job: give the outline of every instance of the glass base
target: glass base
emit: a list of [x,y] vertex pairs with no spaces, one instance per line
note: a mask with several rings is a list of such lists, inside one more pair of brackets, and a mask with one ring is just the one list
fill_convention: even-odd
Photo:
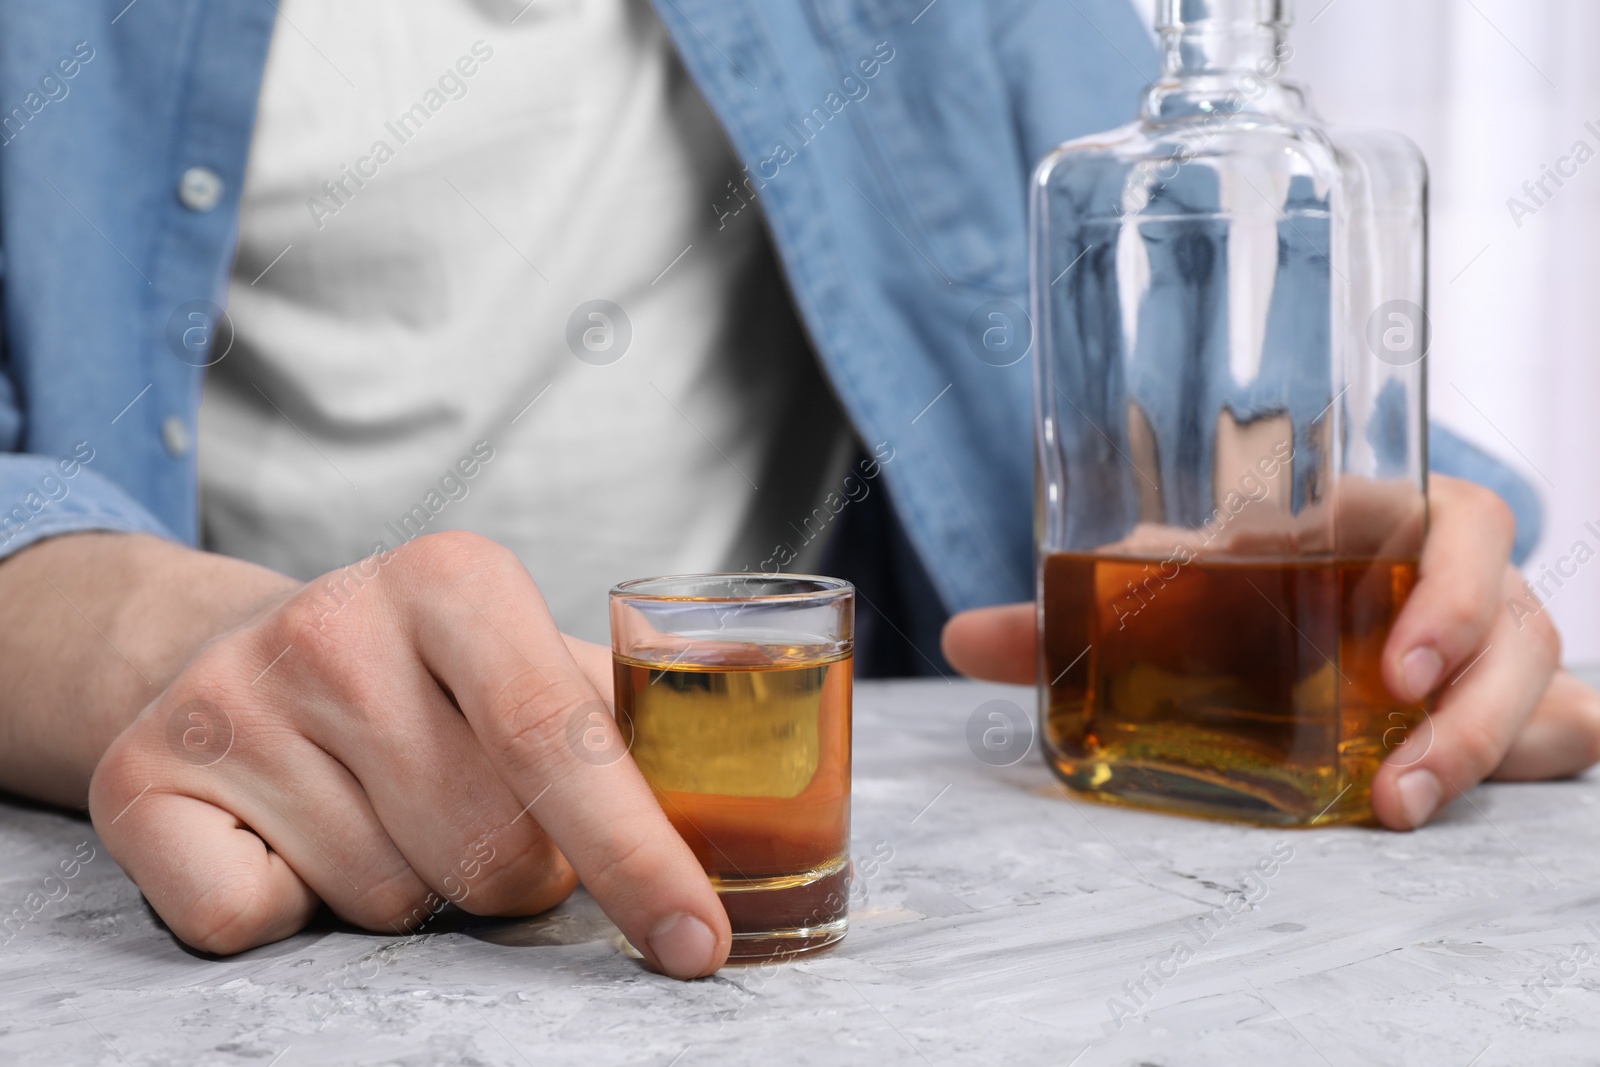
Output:
[[[728,966],[797,960],[834,947],[850,932],[850,856],[841,856],[813,870],[767,878],[710,878],[733,929],[733,944],[728,951]],[[643,961],[643,953],[623,936],[613,940],[627,957]]]
[[847,933],[850,868],[848,856],[841,856],[817,868],[791,875],[756,878],[711,878],[730,920],[733,934],[730,962],[750,962],[773,959],[784,959],[814,953],[840,941]]
[[842,918],[827,924],[804,928],[759,932],[735,932],[728,958],[729,965],[788,960],[816,954],[842,941],[848,931],[848,918]]
[[[711,877],[732,926],[733,936],[727,963],[733,965],[786,961],[816,954],[841,942],[848,932],[848,902],[851,871],[849,857],[841,857],[819,868],[793,875],[734,880]],[[643,955],[624,937],[615,940],[626,956],[643,960]]]
[[1049,760],[1052,770],[1074,796],[1110,804],[1201,818],[1289,828],[1373,823],[1369,780],[1326,791],[1326,798],[1301,795],[1287,804],[1282,790],[1241,788],[1239,781],[1223,782],[1178,766],[1115,762],[1077,762]]

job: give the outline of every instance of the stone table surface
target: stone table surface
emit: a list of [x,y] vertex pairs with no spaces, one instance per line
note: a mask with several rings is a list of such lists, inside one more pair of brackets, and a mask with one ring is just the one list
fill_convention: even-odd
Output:
[[[987,766],[967,744],[968,719],[992,699],[1031,708],[1031,691],[938,681],[861,684],[857,694],[853,849],[861,882],[850,935],[838,950],[784,966],[731,968],[689,985],[650,974],[619,950],[616,932],[584,894],[532,921],[481,920],[448,910],[415,938],[376,936],[327,922],[280,943],[223,960],[190,953],[165,932],[82,818],[0,801],[0,917],[45,901],[21,928],[0,929],[0,1064],[253,1064],[699,1065],[704,1064],[1245,1064],[1412,1065],[1595,1064],[1600,1054],[1600,776],[1549,784],[1483,786],[1455,802],[1436,824],[1409,836],[1356,827],[1290,832],[1167,817],[1064,799],[1035,751],[1010,768]],[[46,882],[64,859],[75,876]]]

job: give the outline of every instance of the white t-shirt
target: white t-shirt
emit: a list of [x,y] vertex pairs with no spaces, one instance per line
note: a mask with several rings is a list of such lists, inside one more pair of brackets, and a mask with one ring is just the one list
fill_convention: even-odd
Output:
[[398,5],[372,0],[281,0],[243,197],[239,250],[229,296],[233,345],[208,372],[200,418],[201,517],[205,546],[308,578],[425,531],[471,528],[513,548],[538,581],[560,625],[581,637],[606,641],[606,589],[619,580],[659,574],[760,567],[843,475],[849,435],[797,324],[756,209],[723,216],[740,169],[710,111],[685,75],[656,16],[642,0],[448,0]]

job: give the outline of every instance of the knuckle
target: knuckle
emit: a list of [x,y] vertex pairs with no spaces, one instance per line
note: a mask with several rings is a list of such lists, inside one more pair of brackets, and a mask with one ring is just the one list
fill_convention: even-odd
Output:
[[558,854],[556,862],[546,870],[545,876],[529,895],[525,910],[530,914],[536,914],[553,908],[567,900],[578,888],[579,878],[576,872],[566,860]]
[[577,877],[558,849],[540,834],[538,839],[527,842],[516,854],[505,862],[485,866],[477,880],[466,885],[467,894],[459,903],[465,910],[479,914],[532,914],[548,909],[566,898],[576,887]]
[[457,904],[470,912],[490,914],[502,912],[515,907],[526,892],[530,874],[537,874],[543,867],[541,858],[531,849],[521,855],[482,869],[477,879],[470,879],[462,875],[452,875],[446,882],[446,891],[457,889]]
[[1559,629],[1547,613],[1542,613],[1531,622],[1530,629],[1540,649],[1544,654],[1547,667],[1553,667],[1560,662],[1563,644]]
[[109,824],[99,823],[104,817],[115,821],[146,789],[158,794],[174,790],[182,792],[191,768],[217,762],[213,755],[232,750],[236,724],[244,719],[229,670],[216,664],[219,653],[208,651],[157,699],[145,707],[132,724],[110,742],[100,756],[89,781],[87,795],[90,815],[102,832],[109,833]]
[[230,635],[202,646],[188,660],[177,675],[157,699],[144,710],[146,714],[162,712],[190,700],[203,699],[223,704],[232,703],[255,672],[250,672],[246,638],[236,635]]
[[187,664],[178,678],[161,697],[156,709],[163,715],[192,701],[204,701],[235,711],[250,704],[248,697],[250,680],[257,675],[266,663],[255,650],[237,641],[224,640],[204,648]]
[[1541,604],[1538,610],[1519,610],[1502,616],[1498,627],[1496,640],[1507,640],[1519,649],[1519,654],[1536,656],[1541,669],[1553,671],[1560,661],[1563,643],[1559,628],[1550,611]]
[[353,612],[346,610],[356,604],[358,588],[344,572],[334,571],[312,583],[285,602],[274,614],[270,634],[264,634],[267,643],[298,648],[313,654],[332,654],[349,638],[353,629]]
[[367,888],[336,909],[343,917],[367,929],[389,932],[412,932],[438,910],[439,901],[409,869],[404,869]]
[[142,750],[131,729],[116,738],[102,755],[91,777],[88,793],[88,803],[91,820],[103,837],[108,834],[108,825],[101,820],[115,818],[152,779],[151,756]]
[[1500,601],[1495,597],[1484,595],[1477,586],[1464,582],[1451,585],[1441,592],[1437,604],[1445,625],[1451,630],[1458,647],[1458,653],[1470,657],[1476,646],[1499,618]]
[[232,955],[261,943],[268,934],[277,910],[264,885],[257,880],[239,880],[213,891],[197,902],[182,917],[167,920],[180,938],[197,949],[219,955]]
[[1454,746],[1459,754],[1469,781],[1455,783],[1460,788],[1466,788],[1488,774],[1499,764],[1505,753],[1505,745],[1497,735],[1483,723],[1469,722],[1458,725],[1455,731]]
[[486,568],[503,568],[516,559],[510,550],[489,538],[469,531],[451,530],[423,535],[401,547],[397,552],[397,557],[407,569],[418,574],[454,581],[483,573]]
[[525,671],[508,680],[490,705],[500,740],[501,751],[514,772],[536,771],[547,768],[560,759],[564,738],[564,726],[593,699],[572,684],[548,684]]
[[[383,698],[392,669],[390,656],[380,655],[384,637],[365,623],[356,611],[343,610],[356,600],[337,600],[324,588],[309,588],[280,607],[267,631],[257,636],[249,649],[232,649],[235,684],[253,687],[268,666],[273,664],[268,686],[291,678],[312,679],[319,689],[345,709],[386,710],[391,704]],[[289,707],[311,707],[303,702],[292,702]]]
[[634,836],[610,852],[584,880],[596,895],[605,898],[628,888],[653,884],[659,874],[659,862],[647,836],[641,834]]

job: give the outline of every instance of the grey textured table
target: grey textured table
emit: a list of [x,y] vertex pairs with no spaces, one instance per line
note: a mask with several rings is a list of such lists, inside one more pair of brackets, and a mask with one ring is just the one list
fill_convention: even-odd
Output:
[[[0,804],[0,917],[43,900],[31,922],[0,931],[0,1064],[602,1064],[853,1063],[1250,1064],[1594,1064],[1600,1052],[1600,780],[1480,787],[1417,835],[1349,828],[1287,833],[1144,814],[1064,800],[1035,753],[1010,768],[989,768],[969,752],[965,726],[976,707],[996,698],[1031,707],[1030,691],[938,682],[861,685],[857,698],[854,852],[867,889],[840,950],[777,968],[733,968],[688,985],[652,975],[617,950],[615,930],[583,894],[535,921],[488,921],[446,912],[425,934],[403,940],[325,926],[232,959],[210,960],[187,952],[158,924],[81,818]],[[70,880],[46,875],[91,850]]]

